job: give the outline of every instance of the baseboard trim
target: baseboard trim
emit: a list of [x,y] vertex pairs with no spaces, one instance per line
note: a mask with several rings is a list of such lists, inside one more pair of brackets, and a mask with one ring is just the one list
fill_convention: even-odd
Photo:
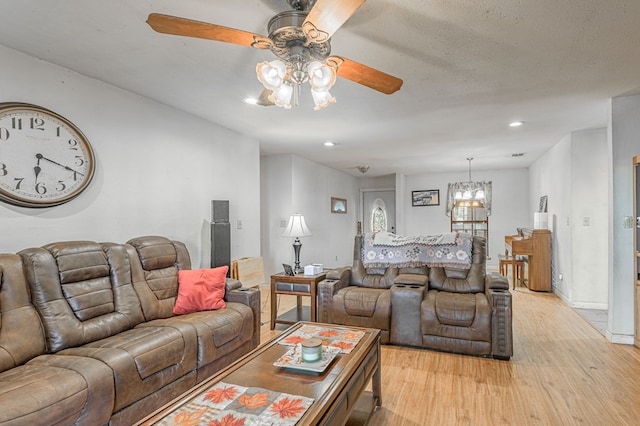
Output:
[[608,310],[608,304],[604,303],[588,302],[576,302],[571,305],[573,308],[582,309],[607,310]]
[[634,336],[632,335],[616,334],[611,333],[608,329],[606,332],[606,338],[611,342],[617,344],[634,345]]

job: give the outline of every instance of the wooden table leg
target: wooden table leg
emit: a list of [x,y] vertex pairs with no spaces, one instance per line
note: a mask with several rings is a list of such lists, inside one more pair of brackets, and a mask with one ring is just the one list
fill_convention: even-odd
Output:
[[270,292],[271,290],[270,297],[271,301],[270,324],[270,329],[274,331],[275,325],[275,321],[277,316],[276,283],[274,278],[272,278],[271,281],[271,287]]
[[376,408],[382,406],[381,380],[381,352],[380,343],[378,340],[377,359],[378,357],[376,370],[374,372],[372,378],[372,395],[374,399]]

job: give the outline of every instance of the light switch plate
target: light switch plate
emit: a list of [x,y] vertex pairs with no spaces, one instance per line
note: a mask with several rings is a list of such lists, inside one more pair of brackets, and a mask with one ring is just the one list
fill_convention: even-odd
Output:
[[631,216],[625,216],[624,219],[624,228],[632,228],[633,226],[633,217]]

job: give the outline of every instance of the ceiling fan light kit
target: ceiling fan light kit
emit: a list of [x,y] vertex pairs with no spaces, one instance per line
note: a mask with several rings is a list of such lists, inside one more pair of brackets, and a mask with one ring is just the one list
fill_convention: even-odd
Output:
[[242,45],[259,49],[270,49],[278,59],[259,63],[256,67],[257,78],[265,87],[257,104],[265,106],[274,105],[288,109],[293,105],[298,105],[301,85],[309,82],[315,111],[321,109],[337,101],[329,91],[335,83],[338,76],[352,81],[386,94],[390,94],[400,89],[403,80],[340,56],[331,56],[330,38],[355,12],[366,0],[288,0],[289,5],[294,9],[278,13],[268,23],[268,37],[240,30],[178,17],[153,13],[149,15],[147,22],[154,30],[161,33],[213,40]]

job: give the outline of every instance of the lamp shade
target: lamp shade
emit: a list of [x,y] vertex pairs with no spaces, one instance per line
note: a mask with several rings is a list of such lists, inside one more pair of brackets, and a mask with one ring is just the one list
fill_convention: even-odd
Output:
[[285,229],[282,234],[283,237],[297,237],[310,236],[312,235],[310,231],[305,222],[304,216],[301,214],[294,214],[290,216],[289,221]]

